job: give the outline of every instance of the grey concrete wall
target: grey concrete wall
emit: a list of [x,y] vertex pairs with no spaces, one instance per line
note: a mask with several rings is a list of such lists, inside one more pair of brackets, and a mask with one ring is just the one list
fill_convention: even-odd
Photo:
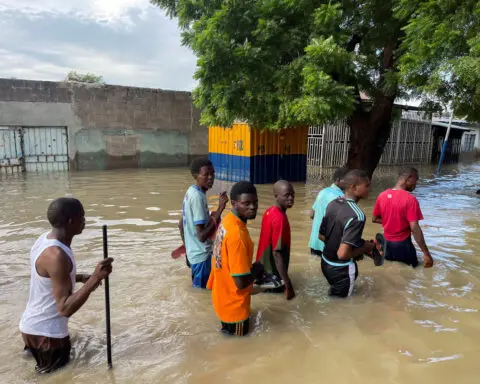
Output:
[[66,126],[68,130],[70,168],[79,170],[147,167],[184,166],[194,157],[206,155],[208,151],[208,129],[199,124],[199,111],[193,106],[190,92],[181,92],[107,85],[91,85],[70,83],[0,79],[0,125],[13,126]]

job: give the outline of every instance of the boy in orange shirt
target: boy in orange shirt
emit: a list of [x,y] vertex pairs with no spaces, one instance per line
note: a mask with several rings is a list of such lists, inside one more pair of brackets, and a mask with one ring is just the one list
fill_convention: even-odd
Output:
[[263,267],[258,263],[252,264],[254,248],[246,225],[248,220],[255,219],[258,208],[258,201],[256,188],[250,182],[242,181],[235,184],[232,188],[230,195],[232,210],[222,221],[218,229],[214,243],[212,261],[212,270],[206,287],[212,290],[212,300],[215,311],[221,322],[221,332],[230,335],[243,336],[248,333],[250,324],[250,305],[251,293],[254,277],[263,273]]

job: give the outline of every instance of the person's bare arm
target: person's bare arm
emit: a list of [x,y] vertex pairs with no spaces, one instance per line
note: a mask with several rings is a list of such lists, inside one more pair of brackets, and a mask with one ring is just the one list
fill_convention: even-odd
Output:
[[372,221],[373,223],[382,224],[382,218],[379,216],[377,216],[373,215],[372,217]]
[[295,293],[283,259],[281,252],[277,251],[274,251],[274,258],[276,267],[279,273],[281,278],[284,282],[285,284],[287,300],[291,300],[295,297]]
[[355,258],[362,255],[366,253],[371,253],[375,246],[373,242],[367,242],[361,247],[355,248],[350,245],[342,242],[337,252],[337,255],[340,260],[346,260]]
[[206,225],[202,224],[200,224],[196,225],[196,228],[197,236],[200,241],[201,242],[205,242],[213,233],[216,229],[215,221],[211,220],[210,219]]
[[249,275],[237,276],[233,276],[235,284],[237,287],[240,290],[248,288],[254,281],[253,275],[251,274],[247,274]]
[[98,286],[103,279],[111,273],[113,259],[109,258],[101,261],[92,275],[77,292],[72,293],[72,286],[70,278],[70,272],[72,267],[71,262],[68,257],[61,249],[52,247],[46,250],[39,258],[37,262],[37,269],[45,271],[47,275],[52,281],[53,292],[59,313],[63,316],[70,317],[85,303],[89,296]]
[[89,274],[76,274],[76,282],[79,283],[84,283],[92,276]]
[[228,202],[228,197],[225,191],[219,194],[219,205],[217,211],[213,212],[211,216],[212,216],[214,220],[209,220],[206,224],[202,224],[196,225],[196,230],[198,239],[202,242],[204,242],[214,233],[217,228],[218,223],[220,223],[222,214],[225,209]]
[[183,220],[183,216],[182,216],[179,221],[178,226],[179,230],[183,245],[185,245],[184,232]]
[[417,244],[421,250],[424,256],[424,268],[428,268],[433,266],[433,259],[426,244],[424,237],[423,232],[417,220],[412,222],[410,222],[410,228],[412,232],[414,238]]

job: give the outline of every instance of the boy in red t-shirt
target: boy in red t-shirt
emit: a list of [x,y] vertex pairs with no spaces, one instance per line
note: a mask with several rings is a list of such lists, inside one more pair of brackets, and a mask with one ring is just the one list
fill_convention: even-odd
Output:
[[263,265],[266,272],[275,276],[283,281],[284,285],[267,291],[276,292],[285,292],[287,300],[291,300],[296,296],[288,272],[288,268],[290,260],[291,232],[289,223],[286,211],[294,205],[294,188],[288,181],[280,180],[275,183],[274,188],[274,192],[276,204],[267,209],[263,216],[261,230],[258,247],[256,261],[260,261]]
[[407,167],[400,170],[398,181],[393,189],[388,189],[380,194],[376,201],[373,212],[373,222],[383,226],[386,243],[386,259],[392,261],[397,261],[402,262],[415,268],[418,264],[416,251],[411,239],[412,233],[424,256],[424,267],[428,268],[433,266],[433,260],[424,239],[423,233],[418,222],[424,219],[419,204],[416,198],[410,193],[415,189],[418,179],[418,172],[415,168]]

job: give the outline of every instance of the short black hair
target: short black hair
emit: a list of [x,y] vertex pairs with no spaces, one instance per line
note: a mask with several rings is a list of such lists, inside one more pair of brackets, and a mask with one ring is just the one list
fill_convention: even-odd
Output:
[[370,180],[370,178],[367,172],[363,170],[358,169],[354,169],[347,172],[343,179],[344,186],[347,187],[353,185],[358,185],[360,181],[369,180]]
[[342,167],[335,169],[335,170],[333,174],[333,182],[335,182],[344,178],[344,177],[347,173],[349,171],[347,167]]
[[230,200],[234,201],[238,201],[238,200],[242,194],[257,194],[257,192],[256,188],[251,182],[247,181],[240,181],[233,185],[233,186],[230,192]]
[[198,158],[192,161],[190,168],[190,169],[192,176],[198,175],[200,173],[200,169],[203,167],[207,166],[213,166],[213,165],[210,159],[206,157],[201,157],[203,158]]
[[416,175],[418,178],[419,173],[417,169],[413,167],[406,166],[401,168],[398,174],[399,178],[403,178],[401,177],[407,178],[412,175]]
[[52,227],[57,228],[61,228],[65,227],[68,223],[70,219],[76,218],[85,214],[83,206],[78,199],[64,197],[55,199],[49,206],[47,212],[47,217]]

